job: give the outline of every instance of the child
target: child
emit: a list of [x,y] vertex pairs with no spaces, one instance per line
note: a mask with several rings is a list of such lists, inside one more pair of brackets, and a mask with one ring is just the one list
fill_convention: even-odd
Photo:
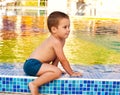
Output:
[[81,76],[82,74],[78,72],[74,72],[71,68],[69,63],[67,59],[64,54],[63,49],[65,42],[65,40],[68,36],[70,32],[70,21],[68,15],[64,13],[57,11],[56,11],[52,13],[48,16],[47,22],[48,28],[51,34],[42,44],[35,49],[35,50],[26,61],[24,64],[24,67],[23,67],[26,74],[34,76],[39,76],[35,80],[29,83],[29,87],[31,91],[32,95],[37,95],[39,94],[38,87],[42,85],[58,78],[61,76],[62,72],[57,66],[59,61],[67,73],[71,76]]

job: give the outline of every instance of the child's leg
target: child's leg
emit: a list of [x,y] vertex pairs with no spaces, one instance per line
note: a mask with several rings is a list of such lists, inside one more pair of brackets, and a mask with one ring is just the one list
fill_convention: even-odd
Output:
[[48,83],[48,82],[58,78],[60,77],[62,73],[60,69],[57,67],[53,65],[47,64],[42,64],[41,68],[40,69],[37,74],[39,77],[37,78],[33,81],[29,83],[29,87],[31,91],[32,95],[38,95],[38,90],[39,86],[44,85],[42,84]]

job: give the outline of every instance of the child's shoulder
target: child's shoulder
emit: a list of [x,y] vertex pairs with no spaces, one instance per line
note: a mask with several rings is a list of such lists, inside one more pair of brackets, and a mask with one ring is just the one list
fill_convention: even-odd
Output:
[[63,41],[53,36],[51,36],[47,39],[48,43],[50,43],[57,46],[57,45],[61,45],[64,44],[65,41]]

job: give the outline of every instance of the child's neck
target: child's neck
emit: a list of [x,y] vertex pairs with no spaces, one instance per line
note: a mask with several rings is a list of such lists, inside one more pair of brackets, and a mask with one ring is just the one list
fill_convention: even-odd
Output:
[[53,34],[50,36],[61,41],[65,41],[65,39],[59,37],[59,36]]

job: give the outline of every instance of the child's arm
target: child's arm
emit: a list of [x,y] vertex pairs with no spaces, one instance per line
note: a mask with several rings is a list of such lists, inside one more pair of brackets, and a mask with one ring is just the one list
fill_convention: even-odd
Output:
[[[59,59],[57,57],[52,63],[53,65],[58,66]],[[82,74],[78,72],[72,72],[74,73],[70,76],[81,76]],[[65,73],[63,70],[62,73]]]
[[54,51],[58,59],[65,70],[70,76],[80,76],[83,75],[79,72],[74,72],[71,67],[65,55],[63,50],[64,42],[61,42],[57,40],[53,42],[55,43],[53,45]]
[[62,65],[66,72],[70,75],[74,74],[74,72],[70,66],[70,65],[65,55],[64,56],[63,48],[63,44],[62,46],[61,42],[57,41],[58,42],[55,42],[54,46],[54,50],[57,56],[57,57]]

